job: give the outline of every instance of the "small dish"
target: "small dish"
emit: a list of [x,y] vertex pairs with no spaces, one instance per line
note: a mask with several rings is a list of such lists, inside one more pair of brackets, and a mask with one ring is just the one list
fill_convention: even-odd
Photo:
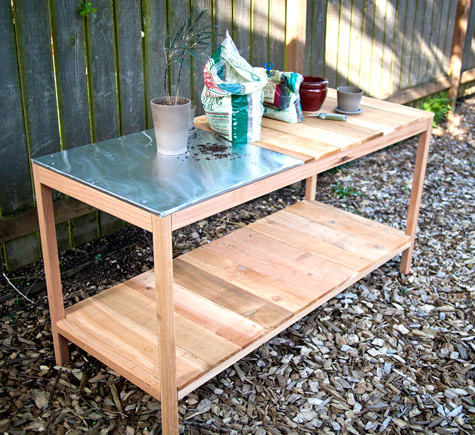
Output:
[[340,113],[346,115],[358,115],[362,113],[363,111],[361,107],[357,110],[358,111],[352,112],[344,111],[340,109],[336,106],[335,105],[334,110],[338,113]]

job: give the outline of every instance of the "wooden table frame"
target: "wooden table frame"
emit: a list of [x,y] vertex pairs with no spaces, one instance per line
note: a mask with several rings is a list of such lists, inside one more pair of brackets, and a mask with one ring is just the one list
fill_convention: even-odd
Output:
[[[177,400],[224,369],[222,365],[208,372],[197,382],[192,383],[178,394],[175,338],[174,285],[172,254],[172,231],[298,181],[305,179],[307,184],[305,198],[310,201],[315,200],[317,174],[329,169],[358,158],[415,135],[419,135],[417,154],[405,233],[410,241],[405,244],[400,267],[403,273],[409,274],[431,134],[432,116],[427,116],[389,133],[321,159],[308,159],[305,164],[195,205],[163,218],[156,216],[38,165],[33,163],[34,180],[51,319],[56,363],[63,366],[69,359],[68,339],[58,331],[58,324],[65,316],[56,238],[55,224],[51,191],[55,189],[137,226],[153,233],[153,241],[155,272],[155,288],[157,327],[160,392],[155,394],[161,399],[163,434],[178,434]],[[315,308],[315,304],[307,307],[296,316],[282,323],[272,331],[275,335]],[[267,336],[255,341],[252,346],[234,355],[228,362],[227,367],[267,340]],[[127,373],[130,380],[145,389],[145,385],[131,373]],[[115,369],[115,363],[102,355],[102,361]],[[330,292],[320,300],[319,304],[333,296],[336,292]],[[94,351],[86,343],[82,347],[94,356]]]

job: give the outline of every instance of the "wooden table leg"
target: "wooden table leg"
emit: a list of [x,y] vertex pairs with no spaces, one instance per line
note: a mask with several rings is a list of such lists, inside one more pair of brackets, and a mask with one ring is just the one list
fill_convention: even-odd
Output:
[[162,423],[162,431],[164,435],[178,434],[178,405],[176,375],[175,319],[174,310],[173,283],[172,242],[171,215],[164,218],[154,216],[152,219],[153,233],[154,264],[155,278],[156,305],[158,324],[158,349]]
[[410,272],[413,250],[422,194],[425,173],[428,156],[430,139],[431,137],[432,125],[428,123],[428,129],[419,135],[418,146],[411,193],[407,221],[405,234],[412,236],[411,246],[406,250],[402,254],[400,269],[401,272],[407,274]]
[[65,317],[58,253],[52,196],[50,188],[40,183],[37,167],[33,164],[33,169],[36,198],[42,249],[49,304],[50,314],[52,326],[52,333],[56,363],[58,365],[64,365],[69,359],[68,341],[57,332],[56,322]]
[[317,178],[317,174],[312,176],[306,179],[306,186],[305,199],[310,201],[314,201],[316,197]]

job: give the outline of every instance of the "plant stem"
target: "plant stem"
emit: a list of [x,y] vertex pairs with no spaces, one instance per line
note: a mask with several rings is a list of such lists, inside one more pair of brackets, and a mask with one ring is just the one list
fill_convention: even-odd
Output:
[[175,104],[177,104],[178,94],[179,96],[179,91],[181,76],[183,66],[183,62],[184,61],[180,62],[180,66],[178,74],[177,87],[175,99]]
[[168,67],[166,67],[164,73],[164,79],[163,83],[164,87],[164,92],[167,97],[168,95],[167,83],[168,73]]

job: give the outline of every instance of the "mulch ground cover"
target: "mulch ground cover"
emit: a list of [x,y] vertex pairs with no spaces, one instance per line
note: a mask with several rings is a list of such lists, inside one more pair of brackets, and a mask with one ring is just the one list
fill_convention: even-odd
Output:
[[[475,433],[475,291],[474,287],[475,241],[475,96],[458,104],[456,114],[433,134],[411,273],[405,276],[398,272],[399,259],[395,258],[180,401],[180,430],[187,434],[296,434],[317,433],[340,434]],[[55,366],[42,262],[0,276],[0,433],[17,434],[43,432],[54,434],[157,434],[161,433],[160,403],[81,350],[71,345],[72,360],[64,367]],[[319,176],[317,199],[404,230],[417,140],[411,139]],[[153,267],[150,233],[129,226],[120,232],[63,253],[61,260],[65,305],[69,305]],[[176,256],[296,202],[304,196],[304,185],[296,184],[173,233]]]

